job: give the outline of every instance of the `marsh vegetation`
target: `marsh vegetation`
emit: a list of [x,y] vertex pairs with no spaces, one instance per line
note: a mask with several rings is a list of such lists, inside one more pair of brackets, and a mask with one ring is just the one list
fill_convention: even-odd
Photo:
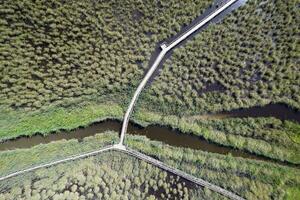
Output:
[[137,122],[146,126],[152,124],[157,124],[169,126],[174,129],[178,129],[183,133],[202,137],[209,141],[219,144],[261,155],[278,160],[299,164],[300,160],[299,153],[300,145],[299,141],[300,129],[300,123],[288,121],[283,121],[273,118],[233,118],[215,119],[213,118],[209,119],[201,118],[204,116],[183,116],[181,117],[174,115],[163,114],[155,112],[150,112],[140,108],[134,117]]
[[273,0],[261,1],[249,0],[246,4],[227,16],[221,23],[212,25],[182,47],[175,49],[173,54],[165,64],[161,73],[152,84],[144,98],[144,102],[148,109],[152,105],[152,110],[165,113],[182,114],[205,113],[242,108],[273,103],[284,103],[296,109],[300,109],[300,93],[299,82],[300,78],[298,41],[299,19],[298,4],[296,0],[286,1],[281,0],[277,1]]
[[61,105],[66,106],[80,102],[80,99],[87,97],[95,97],[99,99],[109,93],[115,94],[116,101],[120,92],[129,92],[130,88],[136,85],[147,65],[147,61],[156,43],[176,33],[181,27],[194,19],[208,5],[209,0],[203,1],[199,0],[186,2],[175,0],[162,2],[154,0],[145,2],[129,0],[123,1],[111,1],[107,2],[101,1],[39,1],[27,0],[22,2],[10,1],[0,5],[1,13],[0,27],[1,31],[0,40],[0,92],[1,104],[16,108],[24,108],[28,110],[35,110],[45,106],[54,105]]
[[221,23],[213,24],[194,38],[175,50],[173,54],[166,62],[163,69],[140,99],[136,116],[143,121],[170,125],[174,128],[178,128],[184,132],[202,136],[207,139],[225,145],[232,146],[239,149],[243,149],[277,159],[293,162],[299,162],[299,123],[288,121],[282,122],[271,117],[253,119],[246,116],[242,119],[210,120],[205,119],[191,120],[191,118],[212,113],[272,104],[281,103],[297,110],[300,108],[300,80],[298,40],[298,33],[300,21],[297,1],[270,0],[262,1],[249,0],[246,4],[224,18]]
[[[147,154],[155,157],[171,166],[182,170],[186,172],[220,186],[230,191],[232,191],[247,199],[292,199],[295,195],[299,194],[300,182],[300,172],[298,168],[293,168],[281,166],[261,161],[256,161],[239,158],[234,158],[229,155],[225,156],[186,148],[177,148],[169,146],[159,142],[151,141],[145,138],[135,136],[129,138],[129,146]],[[143,145],[146,143],[151,145]]]
[[[163,1],[152,0],[147,2],[130,0],[120,1],[41,1],[27,0],[23,1],[7,1],[0,6],[0,140],[38,133],[46,134],[63,128],[68,130],[108,118],[121,118],[134,88],[145,71],[151,53],[157,43],[177,33],[181,27],[189,23],[209,5],[210,0],[182,1],[177,0]],[[299,163],[299,141],[300,135],[298,123],[271,118],[215,119],[205,120],[194,117],[201,114],[275,103],[281,103],[300,110],[300,85],[298,35],[300,20],[297,0],[269,0],[263,1],[249,0],[246,5],[233,12],[220,23],[211,26],[194,39],[175,51],[171,58],[167,61],[161,73],[140,100],[133,119],[143,124],[162,124],[177,128],[183,132],[200,136],[213,142],[288,162]],[[223,198],[209,190],[192,186],[180,179],[141,161],[115,152],[111,152],[100,156],[40,170],[0,183],[0,199],[46,198],[60,199],[70,196],[74,199],[87,199],[98,198],[113,199],[166,198]],[[232,191],[248,199],[291,199],[300,192],[299,169],[263,162],[249,160],[188,149],[171,147],[139,137],[128,136],[128,145],[153,156],[170,165]],[[37,146],[31,149],[0,152],[0,174],[5,174],[33,165],[100,148],[117,140],[117,133],[78,140],[63,141]]]
[[[116,195],[120,194],[130,196],[134,199],[139,195],[146,197],[153,195],[159,199],[170,193],[172,199],[179,196],[182,190],[183,182],[185,182],[188,192],[181,193],[190,199],[196,195],[196,199],[213,197],[217,199],[222,197],[206,189],[194,187],[184,180],[173,177],[175,185],[171,183],[171,175],[157,168],[128,156],[117,152],[108,152],[97,156],[44,169],[22,175],[0,183],[1,193],[7,197],[18,197],[26,195],[44,195],[55,194],[61,198],[65,195],[81,195],[86,197],[100,195]],[[130,147],[154,157],[171,166],[179,169],[236,193],[247,199],[284,199],[292,197],[299,192],[300,180],[300,173],[299,169],[274,164],[263,161],[257,161],[218,154],[183,148],[174,147],[139,136],[132,136],[127,136],[127,142]],[[41,162],[47,162],[52,159],[82,152],[97,148],[96,145],[102,142],[117,139],[117,133],[103,133],[80,142],[75,140],[55,142],[38,146],[30,149],[22,149],[4,152],[0,152],[0,171],[3,175],[18,169],[22,169]],[[130,191],[121,186],[130,180]],[[73,185],[77,185],[74,191],[70,190]],[[136,189],[140,191],[135,194]]]
[[164,171],[147,163],[118,152],[107,152],[97,156],[52,167],[46,169],[42,169],[10,179],[4,184],[0,182],[0,199],[51,199],[55,200],[64,199],[80,200],[89,199],[111,199],[115,200],[122,199],[145,199],[149,200],[160,199],[185,199],[183,200],[214,197],[216,199],[226,199],[207,189],[201,188],[179,177]]

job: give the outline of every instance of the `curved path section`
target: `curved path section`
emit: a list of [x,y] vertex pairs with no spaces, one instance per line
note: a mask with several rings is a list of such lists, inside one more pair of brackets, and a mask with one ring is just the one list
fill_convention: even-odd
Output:
[[124,119],[122,127],[120,140],[120,144],[124,144],[125,134],[126,134],[129,121],[131,113],[132,113],[134,106],[142,90],[164,57],[166,53],[170,51],[173,48],[199,29],[208,23],[218,15],[228,8],[236,2],[239,0],[229,0],[221,6],[215,10],[205,18],[182,34],[168,44],[163,43],[161,46],[162,51],[161,51],[153,64],[139,85],[135,92],[126,112],[124,116]]

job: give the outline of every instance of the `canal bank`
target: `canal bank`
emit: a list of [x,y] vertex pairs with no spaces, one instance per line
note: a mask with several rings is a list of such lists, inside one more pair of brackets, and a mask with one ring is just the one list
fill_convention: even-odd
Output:
[[[143,113],[138,113],[135,117],[135,123],[130,122],[128,134],[145,136],[151,140],[160,141],[171,146],[188,148],[227,155],[228,154],[237,157],[275,162],[282,164],[287,164],[298,163],[291,160],[282,160],[271,152],[263,152],[253,144],[258,142],[262,145],[267,143],[263,141],[250,138],[245,138],[238,136],[227,134],[223,132],[210,130],[194,122],[187,118],[179,118],[175,116],[161,116],[155,113],[145,112]],[[105,119],[91,124],[87,126],[71,130],[70,131],[62,130],[50,134],[44,135],[37,133],[30,137],[19,137],[16,139],[6,141],[0,144],[0,149],[1,151],[19,148],[29,148],[42,143],[48,143],[54,141],[76,139],[79,141],[83,141],[86,137],[110,130],[117,132],[119,132],[121,128],[121,123],[119,120],[111,119]],[[245,140],[247,145],[248,146],[235,146],[235,142],[240,140]],[[279,147],[276,147],[275,152],[280,151]],[[251,148],[252,146],[257,148]]]

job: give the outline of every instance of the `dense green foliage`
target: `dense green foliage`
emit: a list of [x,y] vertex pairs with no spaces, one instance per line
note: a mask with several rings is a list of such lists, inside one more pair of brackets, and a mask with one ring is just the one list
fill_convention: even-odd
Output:
[[174,50],[174,54],[165,64],[161,73],[153,83],[144,98],[144,105],[148,108],[152,105],[152,109],[176,114],[216,112],[222,110],[230,110],[236,108],[249,107],[257,105],[282,102],[300,110],[300,79],[299,60],[300,56],[299,45],[299,27],[300,21],[299,2],[295,0],[268,0],[264,1],[248,0],[246,4],[229,15],[220,23],[213,25],[182,47]]
[[[166,116],[155,113],[139,110],[133,118],[135,122],[141,125],[146,126],[150,124],[158,124],[170,126],[178,129],[185,133],[201,136],[210,141],[239,149],[246,150],[250,152],[272,158],[295,163],[300,163],[299,142],[299,124],[287,121],[283,122],[273,118],[249,118],[239,119],[235,118],[231,119],[207,120],[195,117],[188,117]],[[3,115],[2,124],[0,130],[1,140],[16,137],[22,135],[31,135],[38,132],[46,135],[53,131],[61,129],[70,130],[80,126],[86,126],[94,121],[100,121],[109,118],[122,118],[123,111],[121,107],[115,104],[110,104],[104,105],[100,104],[98,105],[91,105],[80,107],[63,108],[50,110],[48,108],[47,112],[18,116],[18,121],[8,115]]]
[[61,129],[68,130],[74,129],[79,127],[85,127],[92,123],[104,120],[108,118],[121,119],[123,115],[123,109],[117,104],[107,101],[105,105],[103,104],[96,104],[78,105],[66,108],[60,107],[52,107],[42,112],[39,111],[27,113],[20,113],[15,111],[11,111],[5,112],[0,113],[0,141],[15,138],[21,135],[31,136],[36,133],[40,133],[44,135],[57,131]]
[[[161,143],[148,140],[149,139],[136,136],[128,136],[128,142],[131,147],[147,154],[154,156],[169,165],[204,179],[222,187],[232,191],[244,197],[244,198],[253,200],[257,199],[261,200],[274,199],[278,200],[287,198],[291,199],[300,193],[300,170],[297,168],[291,168],[261,161],[256,161],[240,158],[231,157],[230,155],[225,156],[186,148],[178,148],[169,146]],[[146,143],[150,145],[145,145]]]
[[[129,99],[132,87],[140,77],[157,42],[169,37],[179,30],[180,26],[188,23],[208,5],[208,1],[181,2],[176,0],[162,2],[153,0],[146,3],[128,0],[124,2],[112,1],[108,2],[80,1],[67,2],[63,1],[34,1],[29,0],[19,3],[10,0],[1,5],[0,38],[0,119],[0,140],[16,137],[20,135],[31,135],[38,132],[45,134],[61,129],[68,130],[108,118],[121,118]],[[213,25],[182,48],[175,50],[173,57],[167,63],[162,73],[141,101],[140,107],[155,108],[155,110],[183,115],[192,112],[204,112],[243,107],[272,102],[283,101],[297,108],[299,90],[299,71],[296,65],[299,55],[296,35],[298,15],[293,6],[296,1],[290,1],[283,5],[282,1],[269,1],[262,3],[252,0],[227,17],[221,24]],[[165,124],[186,132],[202,136],[211,141],[282,160],[299,163],[299,146],[291,141],[299,142],[299,125],[287,122],[283,124],[273,119],[214,120],[210,121],[183,119],[172,116],[162,117],[142,112],[143,118],[135,117],[136,121]],[[36,112],[25,113],[10,109],[22,107]],[[54,107],[60,103],[65,107]],[[97,100],[95,104],[85,103]],[[268,123],[263,128],[261,123]]]
[[[263,161],[258,161],[233,157],[229,155],[222,155],[184,148],[171,147],[162,143],[149,140],[140,136],[135,136],[127,135],[127,142],[130,147],[157,158],[171,166],[175,167],[234,192],[239,194],[247,199],[283,199],[288,196],[291,199],[299,193],[300,183],[300,172],[298,168],[294,168],[273,164]],[[58,194],[63,193],[68,190],[72,194],[71,186],[78,183],[79,179],[84,182],[88,180],[93,186],[105,183],[105,187],[113,187],[111,181],[115,181],[116,188],[121,187],[122,182],[129,180],[132,184],[137,176],[140,184],[144,183],[149,184],[148,192],[152,191],[162,183],[156,175],[165,174],[165,172],[130,157],[118,154],[104,153],[96,157],[68,163],[26,174],[5,181],[0,183],[1,193],[12,193],[9,195],[15,195],[19,192],[19,188],[27,188],[32,185],[31,190],[39,190],[31,194],[35,195],[44,193],[42,187],[46,191],[52,191]],[[0,169],[1,175],[42,162],[48,162],[57,156],[57,159],[72,154],[76,154],[82,151],[88,151],[101,145],[105,145],[101,141],[115,140],[117,137],[117,133],[108,133],[106,134],[100,134],[95,137],[90,137],[81,142],[73,140],[69,141],[63,141],[40,145],[30,149],[22,149],[4,152],[0,152]],[[100,179],[96,177],[90,177],[91,174],[98,173],[102,174],[103,170],[108,174]],[[197,195],[215,195],[209,191],[203,192],[199,187]],[[137,185],[133,185],[132,191],[127,195],[135,195],[135,189],[139,189]],[[83,194],[93,193],[93,189]],[[162,182],[170,182],[168,178]],[[157,192],[167,191],[158,189]],[[171,195],[173,190],[168,190]],[[179,188],[175,187],[178,193]],[[142,194],[146,190],[141,190]],[[49,158],[45,157],[49,154]]]
[[286,129],[289,131],[289,137],[296,143],[300,144],[300,125],[298,124],[297,124],[290,122],[286,121],[285,124]]
[[299,124],[291,122],[282,122],[273,118],[208,120],[204,119],[195,120],[190,115],[199,115],[207,113],[281,102],[295,108],[300,108],[300,79],[299,60],[300,56],[298,32],[300,21],[300,17],[297,6],[297,1],[269,0],[263,2],[254,0],[249,0],[246,4],[224,18],[221,23],[212,25],[192,40],[174,51],[173,55],[167,60],[161,73],[140,99],[138,106],[139,110],[135,114],[137,119],[141,122],[164,124],[179,129],[183,132],[198,135],[217,143],[245,150],[269,157],[295,163],[300,163],[299,142]]
[[[230,119],[216,120],[196,120],[196,123],[200,126],[212,130],[216,132],[221,132],[226,133],[228,140],[235,140],[234,136],[240,137],[246,140],[240,139],[239,141],[233,142],[235,147],[244,147],[248,146],[242,142],[248,140],[256,141],[256,145],[252,148],[256,148],[256,151],[261,151],[266,155],[276,155],[273,157],[300,163],[300,145],[292,140],[296,135],[300,135],[296,128],[300,129],[300,124],[287,121],[283,122],[277,119],[271,118],[244,118],[240,119],[236,118],[228,118]],[[290,128],[293,127],[294,129]]]
[[256,154],[283,161],[286,161],[300,164],[300,144],[296,142],[299,135],[300,124],[288,121],[283,122],[274,118],[250,118],[206,119],[199,118],[198,116],[180,117],[173,115],[163,115],[159,113],[149,112],[142,109],[135,113],[134,118],[136,122],[145,126],[152,124],[166,125],[179,130],[184,133],[200,136],[210,141],[227,146],[251,152]]
[[[39,132],[44,134],[63,128],[68,130],[110,117],[121,118],[133,88],[141,77],[156,43],[173,35],[183,26],[196,17],[208,4],[209,0],[183,1],[176,0],[164,1],[151,0],[146,2],[130,0],[120,1],[54,1],[20,1],[7,0],[0,8],[0,140]],[[160,112],[155,114],[142,109],[136,113],[135,120],[142,124],[158,123],[172,126],[186,133],[193,133],[214,142],[284,161],[299,163],[300,125],[292,122],[282,122],[273,118],[204,120],[187,117],[188,114],[197,114],[281,102],[295,108],[300,108],[299,38],[297,38],[300,22],[297,0],[269,0],[263,1],[249,0],[246,5],[224,19],[222,23],[212,26],[181,48],[175,50],[173,56],[167,61],[161,74],[140,101],[139,107]],[[133,198],[172,197],[210,197],[221,198],[208,190],[185,188],[178,178],[174,178],[152,166],[121,154],[108,153],[103,155],[42,170],[11,179],[1,186],[0,198],[39,198],[41,194],[46,199],[54,194],[59,199],[70,196],[74,199],[115,196],[118,200],[118,194]],[[267,163],[171,147],[136,137],[128,136],[127,143],[176,167],[235,192],[248,199],[294,199],[300,192],[300,170]],[[75,140],[63,141],[37,146],[31,149],[0,152],[0,174],[5,174],[33,165],[50,161],[74,154],[94,150],[117,140],[116,134],[85,138],[82,143]],[[172,115],[162,116],[161,113],[176,114],[184,117]]]
[[206,199],[212,197],[215,199],[224,199],[221,196],[206,189],[199,188],[193,184],[173,175],[159,169],[150,164],[136,159],[118,152],[108,152],[94,157],[63,164],[46,169],[41,169],[34,172],[23,175],[10,179],[4,184],[0,181],[0,199],[6,200],[11,199],[51,199],[55,200],[64,199],[80,200],[89,199],[110,199],[114,200],[137,199],[145,199],[149,200],[160,199],[183,199],[187,200],[192,199]]
[[289,188],[287,191],[287,198],[285,199],[290,200],[295,200],[299,199],[300,195],[300,189],[295,187],[296,188]]
[[25,108],[29,110],[37,109],[41,107],[55,104],[70,105],[75,101],[86,96],[94,96],[98,98],[107,94],[130,90],[130,87],[135,85],[143,73],[143,69],[147,66],[148,59],[157,42],[166,39],[178,31],[182,25],[187,24],[202,12],[210,1],[206,0],[187,1],[183,2],[178,0],[162,1],[151,0],[146,2],[132,0],[120,1],[116,0],[110,1],[64,1],[26,0],[21,2],[12,0],[8,0],[0,5],[0,81],[0,103],[15,108]]
[[40,164],[65,158],[69,156],[80,154],[82,153],[94,151],[108,145],[111,145],[117,143],[119,139],[117,133],[111,132],[106,132],[104,133],[97,134],[94,136],[85,138],[81,141],[76,140],[76,139],[55,141],[48,144],[43,144],[37,145],[29,149],[20,149],[5,151],[0,152],[0,176],[6,175],[13,172],[33,166]]

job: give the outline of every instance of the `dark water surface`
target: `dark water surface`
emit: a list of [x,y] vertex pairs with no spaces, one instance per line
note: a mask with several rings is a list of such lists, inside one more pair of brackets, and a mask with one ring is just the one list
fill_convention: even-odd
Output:
[[[262,156],[258,156],[247,152],[238,150],[228,147],[221,146],[217,144],[209,142],[203,138],[183,133],[165,126],[153,125],[143,128],[130,122],[128,129],[129,134],[138,135],[142,135],[152,140],[160,141],[173,146],[180,147],[187,147],[193,149],[201,150],[214,153],[225,154],[231,154],[232,156],[260,160],[264,160],[282,163],[282,162],[269,159]],[[84,128],[80,128],[70,131],[62,131],[44,136],[37,134],[31,137],[22,137],[0,143],[0,151],[21,148],[28,148],[43,143],[47,143],[64,139],[68,140],[71,139],[78,139],[79,141],[86,137],[110,130],[120,132],[121,126],[121,122],[116,120],[107,120],[102,122],[98,122]],[[255,107],[224,112],[212,115],[218,115],[226,117],[274,117],[283,120],[290,120],[300,122],[300,112],[289,108],[287,106],[280,104],[272,104],[262,107]],[[214,8],[213,6],[208,9],[188,26],[183,28],[178,34],[165,41],[168,43],[196,24],[211,12]],[[246,0],[240,0],[223,12],[214,19],[211,23],[218,23],[229,13],[233,10],[246,3]],[[156,49],[152,55],[150,60],[149,65],[153,63],[160,50],[159,48],[159,44],[157,44]],[[151,78],[150,83],[158,73],[166,59],[171,56],[172,51],[165,56],[165,57],[157,71]],[[208,25],[208,24],[191,35],[190,37],[194,37],[198,33],[204,30]],[[186,41],[184,41],[178,45],[183,45]]]
[[245,117],[273,117],[282,120],[288,120],[300,123],[300,111],[298,110],[293,109],[283,104],[270,104],[263,106],[257,106],[253,107],[234,110],[222,112],[215,115],[219,115],[225,117],[223,118],[234,117],[242,118]]
[[145,136],[151,140],[160,141],[175,147],[183,147],[188,148],[205,151],[214,153],[225,154],[229,154],[229,153],[233,156],[260,160],[264,160],[266,159],[243,151],[233,149],[229,147],[221,146],[217,144],[209,142],[203,138],[193,135],[183,133],[176,129],[173,129],[167,126],[151,125],[145,128],[134,125],[132,123],[128,129],[128,133],[131,135],[136,135]]
[[74,139],[78,139],[79,141],[86,137],[90,136],[94,136],[97,133],[101,133],[110,130],[119,132],[122,123],[116,120],[108,120],[100,122],[94,123],[87,127],[83,128],[79,128],[69,131],[65,131],[63,130],[56,133],[49,134],[45,136],[41,135],[42,134],[37,134],[30,137],[26,136],[22,136],[12,140],[5,141],[2,143],[0,143],[0,151],[6,150],[10,150],[20,148],[29,148],[42,143],[43,144],[49,143],[53,141],[57,141],[65,139],[67,140]]
[[[145,136],[152,140],[160,141],[175,147],[183,147],[215,153],[224,154],[230,154],[235,157],[241,157],[250,159],[270,161],[282,164],[287,164],[280,161],[275,161],[265,157],[256,155],[229,147],[222,146],[208,141],[200,137],[183,133],[176,129],[165,126],[155,125],[151,125],[145,128],[135,124],[130,123],[128,127],[128,133],[131,135],[136,135]],[[31,137],[21,137],[13,140],[9,140],[0,144],[0,151],[21,148],[27,148],[32,147],[41,143],[47,143],[64,139],[68,140],[71,139],[78,139],[79,141],[86,137],[110,130],[120,132],[121,126],[121,122],[116,120],[108,120],[95,123],[85,128],[80,128],[70,131],[62,131],[44,136],[38,134]],[[228,112],[226,114],[231,117],[258,117],[271,115],[283,119],[293,119],[299,121],[300,113],[280,104],[273,104],[262,107],[256,107]]]
[[[169,128],[170,127],[155,125],[151,125],[145,128],[134,124],[130,123],[128,127],[128,133],[131,135],[136,135],[145,136],[150,139],[163,142],[172,146],[180,147],[184,147],[216,153],[225,154],[231,153],[234,156],[242,157],[246,158],[261,159],[254,155],[241,151],[235,150],[229,147],[225,147],[212,143],[211,143],[204,139],[197,136],[182,133],[178,130]],[[105,120],[107,121],[98,122],[91,125],[85,128],[79,128],[68,132],[64,131],[43,136],[39,134],[35,135],[31,137],[21,137],[14,140],[9,140],[1,144],[0,145],[0,151],[6,150],[10,150],[18,148],[29,148],[39,144],[44,143],[43,144],[64,139],[68,140],[71,139],[78,139],[79,141],[86,137],[110,130],[120,132],[121,126],[121,122],[116,120]]]

